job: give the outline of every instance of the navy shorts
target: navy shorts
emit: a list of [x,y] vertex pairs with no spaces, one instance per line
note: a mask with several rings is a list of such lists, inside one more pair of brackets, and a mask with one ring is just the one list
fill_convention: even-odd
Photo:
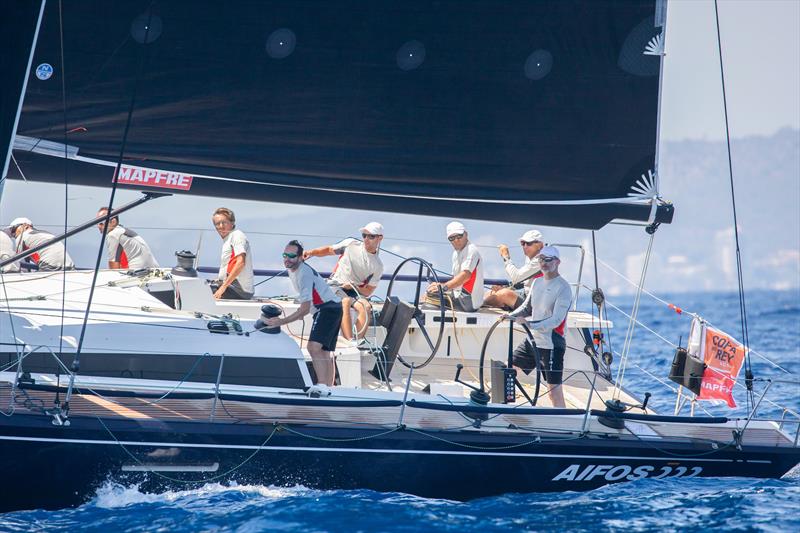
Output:
[[516,348],[513,353],[513,364],[522,370],[527,375],[536,368],[536,358],[535,356],[537,348],[539,354],[541,368],[548,384],[561,384],[563,379],[564,357],[566,349],[566,343],[564,337],[552,331],[553,350],[549,349],[538,348],[527,339]]
[[319,307],[317,312],[314,315],[309,340],[321,344],[324,351],[334,351],[336,347],[343,313],[341,303],[335,302],[327,302]]

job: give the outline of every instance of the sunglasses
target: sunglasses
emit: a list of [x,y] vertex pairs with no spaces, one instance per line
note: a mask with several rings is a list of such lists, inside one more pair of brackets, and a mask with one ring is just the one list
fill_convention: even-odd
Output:
[[448,237],[448,241],[452,242],[456,240],[460,239],[464,237],[464,234],[462,233],[460,234],[456,234]]
[[549,263],[558,259],[557,257],[545,256],[541,256],[541,255],[537,257],[540,262]]
[[370,234],[362,233],[362,239],[366,240],[368,239],[370,240],[379,238],[382,235],[374,235]]
[[283,258],[291,259],[295,259],[297,258],[299,254],[295,253],[289,253],[285,252],[281,254]]
[[524,241],[520,241],[520,245],[523,246],[531,246],[538,243],[541,243],[541,241],[532,241],[528,242]]

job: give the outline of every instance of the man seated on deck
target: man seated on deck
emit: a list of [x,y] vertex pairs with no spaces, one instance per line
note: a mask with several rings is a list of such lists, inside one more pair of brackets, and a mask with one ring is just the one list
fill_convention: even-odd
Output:
[[[27,257],[39,266],[39,271],[74,270],[74,263],[66,251],[65,242],[51,244]],[[42,244],[54,238],[52,234],[35,229],[30,220],[24,217],[20,217],[13,220],[9,226],[12,236],[16,237],[15,253],[20,253]]]
[[542,275],[536,257],[544,246],[543,237],[539,230],[532,229],[524,233],[519,239],[526,262],[520,267],[516,266],[510,256],[508,246],[501,244],[498,248],[504,263],[504,267],[510,282],[509,286],[494,285],[484,301],[484,305],[512,310],[518,308],[523,302],[533,283],[533,279]]
[[513,354],[514,367],[528,374],[536,369],[536,355],[537,351],[546,381],[550,386],[548,393],[554,407],[565,407],[563,392],[561,388],[566,347],[565,332],[566,319],[572,300],[571,288],[568,282],[559,275],[560,255],[558,249],[552,246],[547,246],[542,249],[537,257],[543,276],[535,279],[524,303],[507,316],[520,323],[527,323],[533,334],[533,344],[528,338],[518,345]]
[[314,257],[338,255],[339,259],[327,282],[342,300],[343,313],[341,327],[342,335],[347,339],[353,339],[353,326],[350,312],[353,308],[357,313],[355,328],[358,337],[363,337],[369,322],[369,305],[358,298],[367,298],[373,294],[382,276],[384,267],[379,255],[380,244],[383,238],[383,226],[377,222],[371,222],[360,229],[363,242],[349,238],[332,245],[315,248],[304,252],[304,260]]
[[[135,270],[151,268],[158,268],[159,266],[150,249],[144,239],[131,229],[122,227],[119,223],[119,218],[115,216],[108,220],[108,230],[106,236],[106,246],[108,253],[108,261],[109,269],[126,269]],[[108,212],[108,207],[101,207],[96,217],[106,216]],[[101,233],[106,229],[105,221],[98,222],[98,228]]]
[[[3,261],[16,255],[14,242],[6,228],[0,228],[0,261]],[[5,273],[20,272],[20,261],[16,261],[12,263],[0,268],[0,272]]]
[[211,282],[211,286],[215,299],[237,299],[246,300],[252,298],[254,294],[254,278],[252,254],[248,240],[245,234],[235,226],[235,216],[232,210],[222,207],[215,210],[212,217],[213,224],[223,241],[218,279]]
[[444,292],[445,302],[441,305],[446,305],[452,302],[452,308],[457,311],[472,312],[477,311],[483,303],[484,284],[483,267],[480,254],[476,246],[469,241],[465,226],[461,222],[453,221],[446,226],[446,236],[454,249],[452,257],[452,278],[445,283],[433,283],[426,289],[431,296],[437,296],[440,285]]
[[270,327],[280,326],[301,319],[309,313],[313,313],[313,320],[307,345],[308,350],[317,379],[315,383],[332,387],[335,377],[335,365],[332,353],[336,348],[342,313],[341,300],[319,274],[303,260],[303,246],[298,240],[292,240],[286,246],[282,255],[284,264],[287,270],[293,287],[298,291],[300,306],[295,312],[283,318],[277,317],[264,319],[265,324]]

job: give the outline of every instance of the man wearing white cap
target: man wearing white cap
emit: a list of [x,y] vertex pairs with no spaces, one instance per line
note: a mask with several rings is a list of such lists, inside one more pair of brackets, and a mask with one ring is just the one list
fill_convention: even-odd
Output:
[[362,240],[348,238],[334,244],[317,248],[304,252],[304,259],[336,255],[340,256],[327,282],[342,300],[343,311],[341,328],[342,334],[346,339],[353,339],[353,325],[350,309],[357,311],[355,333],[362,338],[369,323],[369,306],[358,298],[365,299],[373,294],[382,276],[384,267],[379,255],[380,245],[383,238],[383,226],[377,222],[370,222],[360,229]]
[[[16,255],[14,242],[5,228],[0,228],[0,261],[3,261]],[[4,273],[17,272],[20,270],[20,265],[19,261],[15,261],[15,262],[0,268],[0,272]]]
[[[54,238],[52,234],[35,229],[31,221],[23,216],[13,220],[9,226],[11,233],[16,239],[15,253],[20,253],[44,243]],[[49,271],[65,269],[74,270],[74,263],[66,251],[64,242],[59,242],[51,245],[28,256],[32,261],[38,265],[40,271]]]
[[517,267],[511,258],[508,246],[504,244],[499,245],[499,251],[504,263],[504,267],[510,282],[509,286],[493,285],[490,293],[485,299],[484,304],[489,306],[505,308],[510,310],[515,309],[521,305],[532,284],[535,277],[541,276],[541,271],[536,257],[544,246],[543,236],[540,231],[533,229],[525,232],[519,239],[525,259],[524,265]]
[[536,258],[544,275],[535,280],[523,304],[508,315],[520,323],[527,323],[533,334],[533,344],[527,339],[516,348],[513,354],[513,365],[527,374],[536,369],[536,357],[537,353],[545,378],[550,387],[548,393],[554,407],[565,407],[561,384],[563,379],[564,357],[566,349],[565,332],[566,318],[573,298],[570,284],[559,275],[560,255],[558,249],[552,246],[544,246]]
[[[136,270],[148,268],[158,268],[159,266],[146,242],[134,230],[120,226],[118,217],[114,216],[108,220],[108,231],[106,235],[106,246],[108,254],[108,264],[110,269],[125,269]],[[106,216],[109,208],[103,207],[97,212],[97,217]],[[101,233],[105,231],[106,225],[103,221],[98,224],[98,228]]]
[[[452,305],[455,310],[469,312],[477,311],[483,303],[484,288],[483,283],[483,266],[481,257],[477,247],[468,240],[468,234],[465,227],[461,222],[453,221],[447,225],[446,230],[447,237],[454,249],[452,257],[452,270],[453,278],[441,285],[442,290],[446,291],[446,295],[452,300]],[[438,293],[440,284],[434,282],[427,289],[428,293],[434,294]]]

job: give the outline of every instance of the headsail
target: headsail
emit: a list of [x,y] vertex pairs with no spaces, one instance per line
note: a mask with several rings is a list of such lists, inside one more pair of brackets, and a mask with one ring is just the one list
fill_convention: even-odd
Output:
[[484,0],[411,1],[399,3],[249,1],[221,8],[217,2],[105,2],[86,0],[64,4],[63,27],[66,74],[68,149],[64,151],[58,9],[48,2],[33,64],[52,63],[56,71],[45,81],[31,76],[18,132],[16,158],[27,180],[61,180],[64,154],[68,154],[70,183],[109,186],[120,149],[128,106],[137,76],[139,85],[123,162],[132,166],[191,176],[190,194],[566,226],[597,228],[616,218],[670,222],[673,208],[667,204],[651,211],[651,198],[631,188],[655,167],[660,54],[654,54],[656,0],[593,2],[557,1],[498,3]]

